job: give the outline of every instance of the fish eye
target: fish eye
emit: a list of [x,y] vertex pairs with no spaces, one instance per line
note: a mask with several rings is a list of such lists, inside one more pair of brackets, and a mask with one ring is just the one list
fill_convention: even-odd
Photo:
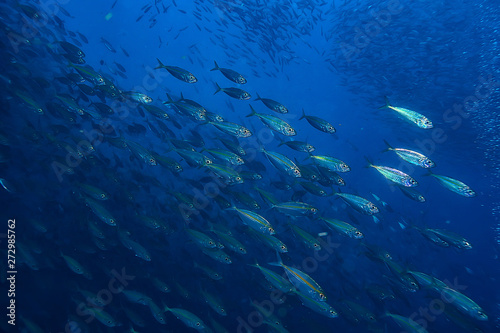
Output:
[[418,198],[419,201],[421,202],[425,202],[425,198],[424,197],[420,195]]
[[274,233],[274,232],[273,228],[268,228],[268,230],[270,233]]
[[151,158],[149,161],[152,165],[153,164],[155,163],[155,160]]
[[311,208],[311,210],[309,210],[313,213],[316,213],[317,211],[317,209],[315,208]]
[[200,326],[201,326],[200,322],[196,322],[196,324],[195,325],[199,327]]
[[105,198],[107,196],[105,194],[101,194],[100,196],[101,198]]
[[282,244],[280,248],[283,250],[286,250],[286,246],[283,245]]

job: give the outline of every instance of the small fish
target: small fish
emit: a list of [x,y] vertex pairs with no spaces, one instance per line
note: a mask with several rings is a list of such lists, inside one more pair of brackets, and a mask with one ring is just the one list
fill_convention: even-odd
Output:
[[399,170],[392,168],[384,166],[380,166],[374,165],[367,159],[368,163],[368,166],[374,168],[380,173],[388,180],[398,185],[406,187],[414,187],[418,186],[417,181],[407,174]]
[[240,174],[231,168],[224,165],[212,163],[211,163],[204,165],[222,179],[223,179],[225,183],[229,185],[240,184],[244,182],[243,179]]
[[303,305],[308,308],[316,312],[329,318],[334,318],[338,317],[338,313],[334,310],[334,308],[329,305],[325,302],[319,302],[313,298],[309,296],[309,295],[299,291],[295,291],[294,293],[299,297]]
[[212,122],[208,121],[207,123],[212,125],[223,132],[238,138],[244,138],[248,137],[252,135],[252,132],[248,129],[241,125],[230,122],[225,121],[223,122]]
[[250,264],[249,266],[255,267],[259,269],[264,276],[266,280],[270,283],[277,289],[285,293],[287,293],[295,291],[297,289],[290,282],[279,274],[276,273],[271,270],[261,266],[256,262],[254,265]]
[[222,91],[231,97],[240,100],[247,100],[251,98],[251,95],[247,92],[241,89],[237,88],[229,87],[231,88],[221,88],[216,82],[216,87],[217,89],[214,95],[221,91]]
[[64,260],[69,268],[75,273],[83,276],[87,278],[88,279],[92,279],[92,276],[90,272],[85,268],[77,261],[73,258],[65,255],[61,252],[60,254],[61,256]]
[[362,233],[355,227],[346,222],[335,219],[320,217],[321,220],[325,221],[328,226],[333,230],[346,235],[352,238],[356,239],[360,239],[364,237]]
[[430,168],[435,167],[435,163],[423,154],[411,150],[400,148],[393,148],[388,142],[384,140],[388,148],[384,151],[394,151],[399,157],[408,162],[414,165],[419,166],[423,168]]
[[86,194],[97,200],[107,200],[109,199],[109,195],[104,191],[103,191],[96,187],[86,184],[78,184],[78,187]]
[[137,158],[142,160],[148,164],[152,166],[158,165],[155,158],[150,151],[143,147],[137,143],[129,140],[124,140],[126,146]]
[[114,48],[109,41],[108,41],[102,37],[101,37],[100,41],[104,44],[107,49],[113,53],[116,53],[116,49],[114,49]]
[[283,105],[282,104],[271,99],[263,98],[260,97],[259,94],[257,94],[257,98],[255,99],[256,101],[259,100],[263,102],[265,106],[274,111],[282,114],[288,113],[288,109]]
[[475,197],[476,193],[467,185],[460,181],[446,176],[430,173],[426,176],[431,176],[437,179],[441,185],[449,190],[458,194],[465,197]]
[[200,246],[208,248],[214,248],[216,247],[216,243],[213,239],[201,232],[192,229],[186,228],[185,230],[186,232],[189,236],[189,238]]
[[433,128],[432,122],[427,118],[421,114],[411,110],[390,105],[389,99],[385,97],[386,104],[378,109],[387,108],[391,109],[395,111],[406,120],[415,124],[419,127],[425,129],[429,129]]
[[197,79],[193,74],[186,70],[179,67],[173,66],[165,66],[157,57],[158,64],[159,65],[153,69],[158,69],[163,68],[167,70],[171,75],[180,80],[189,83],[195,83],[198,81]]
[[245,117],[256,116],[270,129],[282,134],[286,136],[292,136],[296,135],[296,131],[286,122],[277,117],[270,115],[259,113],[256,112],[250,104],[251,113]]
[[274,229],[271,225],[265,218],[258,214],[249,210],[239,209],[233,206],[228,210],[233,210],[237,212],[244,224],[245,224],[257,231],[271,235],[275,233]]
[[330,156],[316,155],[314,155],[310,154],[309,157],[319,166],[331,171],[340,172],[349,172],[350,168],[347,164],[340,160]]
[[142,104],[148,104],[152,103],[153,99],[150,97],[142,93],[130,91],[126,92],[122,92],[122,95]]
[[398,325],[406,331],[410,333],[427,333],[428,331],[423,327],[410,318],[408,317],[401,316],[396,314],[386,313],[385,316],[392,318]]
[[454,246],[459,249],[470,249],[473,247],[472,246],[469,241],[468,241],[463,237],[459,235],[449,231],[440,229],[425,229],[426,231],[434,234],[445,242],[449,244]]
[[302,202],[298,202],[294,201],[295,202],[286,202],[275,204],[271,204],[271,208],[274,208],[283,213],[288,215],[295,216],[299,216],[312,215],[317,213],[317,208],[314,207],[306,203]]
[[240,74],[233,70],[225,68],[220,68],[216,62],[215,60],[214,62],[215,66],[211,71],[219,70],[225,77],[234,82],[239,84],[243,84],[247,83],[247,80]]
[[301,177],[301,173],[299,169],[290,159],[283,155],[275,152],[269,152],[262,148],[261,150],[266,156],[270,162],[274,167],[280,171],[293,177]]
[[84,200],[87,206],[91,208],[92,212],[102,221],[109,225],[114,226],[116,226],[116,221],[113,217],[109,211],[92,199],[85,197]]
[[397,187],[402,191],[404,195],[413,200],[421,203],[427,202],[424,196],[416,189],[411,187],[399,186]]
[[338,192],[334,194],[340,197],[348,204],[354,209],[359,212],[366,215],[371,215],[375,214],[379,212],[379,209],[371,202],[366,199],[363,198],[352,194],[342,193]]
[[315,300],[321,302],[326,302],[327,298],[319,284],[313,280],[310,276],[303,272],[293,267],[288,266],[284,265],[279,255],[278,256],[278,263],[268,263],[271,265],[276,266],[280,266],[284,269],[289,280],[296,288],[297,290],[302,292],[310,297]]
[[290,141],[281,141],[279,145],[278,146],[286,145],[287,146],[292,149],[297,151],[310,153],[314,151],[315,147],[310,144],[306,142],[300,141],[296,141],[292,140]]
[[302,108],[302,116],[298,120],[305,119],[315,128],[323,132],[330,134],[332,134],[336,132],[335,128],[328,122],[325,120],[315,116],[310,116],[306,115],[304,110]]
[[244,161],[241,157],[234,153],[221,149],[204,149],[200,152],[206,151],[216,158],[218,158],[227,162],[233,165],[243,165]]
[[289,226],[292,230],[295,235],[300,238],[305,245],[309,248],[315,250],[313,251],[317,251],[321,250],[321,246],[317,239],[309,233],[304,230],[293,224],[289,223]]

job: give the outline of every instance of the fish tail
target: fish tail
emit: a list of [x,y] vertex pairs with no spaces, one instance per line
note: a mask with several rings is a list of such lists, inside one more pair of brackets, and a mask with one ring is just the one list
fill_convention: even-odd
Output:
[[256,97],[255,101],[260,100],[261,100],[261,98],[258,93],[256,93],[257,95],[257,99]]
[[368,165],[364,167],[367,168],[372,167],[373,165],[372,161],[366,156],[364,156],[365,160],[367,161]]
[[219,84],[215,82],[217,90],[216,91],[214,94],[214,95],[218,93],[218,92],[222,90],[222,88],[218,85]]
[[430,169],[426,169],[427,173],[423,174],[423,176],[433,176],[434,175]]
[[164,64],[157,58],[156,59],[158,62],[158,66],[153,69],[156,69],[165,68]]
[[389,100],[387,96],[384,96],[385,100],[386,105],[385,103],[385,105],[379,107],[378,109],[389,108],[391,107]]
[[282,260],[278,251],[276,251],[277,258],[277,262],[272,262],[267,264],[274,266],[283,266],[283,264]]
[[387,147],[387,148],[382,151],[385,152],[392,150],[393,148],[385,139],[383,140]]
[[251,110],[251,113],[247,115],[246,116],[246,117],[250,117],[253,116],[257,114],[254,109],[251,105],[249,105]]
[[214,68],[209,71],[213,71],[218,70],[220,69],[218,65],[214,59],[214,62],[215,68]]
[[174,103],[174,102],[171,97],[168,93],[166,93],[168,100],[167,102],[163,102],[163,104],[170,104]]
[[300,120],[305,118],[306,116],[304,109],[302,109],[302,116],[298,119]]

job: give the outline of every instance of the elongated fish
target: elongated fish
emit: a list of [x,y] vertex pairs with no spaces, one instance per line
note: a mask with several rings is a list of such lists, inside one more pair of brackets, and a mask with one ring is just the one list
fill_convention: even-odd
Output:
[[189,83],[195,83],[198,81],[196,77],[193,74],[186,70],[176,66],[168,66],[164,65],[157,57],[158,64],[159,65],[153,69],[159,69],[163,68],[167,70],[171,75],[180,80]]
[[258,114],[250,104],[251,112],[247,117],[256,116],[270,129],[286,136],[292,136],[296,135],[296,131],[286,122],[277,117],[270,115],[259,113]]
[[435,163],[423,154],[411,150],[400,148],[393,148],[385,139],[384,141],[388,148],[384,151],[393,151],[402,159],[414,165],[419,166],[423,168],[430,168],[435,167]]
[[241,89],[232,87],[228,88],[221,88],[216,82],[216,87],[217,89],[214,94],[214,95],[221,91],[222,91],[231,97],[240,100],[247,100],[251,98],[251,95],[247,92]]
[[382,106],[378,109],[387,108],[391,109],[395,111],[404,119],[415,124],[419,127],[425,129],[430,129],[434,127],[431,121],[423,115],[419,113],[405,108],[397,107],[391,105],[388,98],[385,96],[386,105]]
[[385,178],[394,183],[406,187],[414,187],[418,185],[417,181],[407,174],[399,170],[390,167],[374,165],[367,158],[368,166],[374,168],[385,177]]
[[257,96],[256,100],[255,98],[256,101],[259,100],[263,102],[265,106],[274,111],[278,113],[280,113],[284,114],[288,112],[288,109],[282,104],[271,99],[265,98],[261,98],[258,93]]
[[476,193],[467,185],[460,181],[446,176],[429,173],[428,176],[431,176],[437,179],[441,185],[449,190],[458,194],[465,197],[475,197]]
[[243,84],[247,83],[247,81],[242,75],[235,71],[227,68],[223,68],[219,67],[216,61],[213,62],[215,66],[211,71],[219,70],[225,77],[234,82],[239,84]]

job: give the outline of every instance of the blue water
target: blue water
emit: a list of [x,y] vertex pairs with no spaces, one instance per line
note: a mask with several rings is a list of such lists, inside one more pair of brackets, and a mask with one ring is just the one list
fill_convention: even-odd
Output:
[[[0,159],[2,238],[1,276],[3,317],[0,326],[4,332],[194,332],[165,307],[187,310],[201,319],[205,332],[394,332],[411,331],[389,316],[398,315],[417,332],[497,332],[500,328],[500,308],[498,286],[500,145],[498,7],[495,1],[268,1],[210,0],[212,1],[43,1],[29,2],[7,1],[0,5],[1,85]],[[258,172],[263,178],[230,185],[218,180],[207,166],[192,166],[174,150],[170,139],[184,140],[211,159],[202,149],[227,149],[218,138],[236,140],[206,122],[181,114],[167,103],[167,92],[177,102],[182,95],[228,121],[248,128],[253,136],[236,139],[246,151],[244,166],[231,166],[231,170]],[[285,243],[288,251],[280,254],[283,263],[309,275],[320,286],[338,317],[331,319],[304,306],[297,295],[276,291],[253,264],[257,263],[285,277],[283,268],[267,265],[278,260],[275,250],[253,234],[236,213],[217,204],[220,196],[238,208],[250,210],[266,218],[276,231],[275,237]],[[351,171],[341,174],[346,186],[323,186],[316,182],[292,177],[274,167],[261,150],[282,154],[301,165],[316,166],[308,154],[278,144],[289,139],[306,141],[315,147],[314,155],[330,155],[347,163]],[[84,63],[115,87],[115,95],[103,91],[91,94],[81,91],[72,80],[77,72],[66,57],[61,41],[69,42],[85,53]],[[469,298],[489,317],[480,321],[438,290],[420,283],[419,290],[411,292],[399,283],[410,271],[426,273]],[[431,172],[462,181],[474,190],[476,197],[464,197],[443,187],[424,169],[405,162],[387,149],[384,139],[393,146],[418,151],[437,163]],[[224,248],[232,263],[224,264],[203,253],[202,246],[188,237],[187,227],[222,242],[211,227],[225,229],[246,248],[246,255]],[[367,157],[373,164],[396,168],[416,179],[425,203],[414,202],[367,163]],[[278,202],[299,201],[315,206],[317,215],[288,217],[259,196],[255,186],[273,194]],[[452,231],[472,244],[471,250],[437,246],[418,231],[426,229]],[[248,117],[250,104],[260,113],[276,116],[291,125],[298,135],[288,138],[267,128],[257,117]],[[392,105],[417,111],[433,121],[433,129],[421,129],[383,106],[386,95]],[[373,202],[380,210],[374,217],[359,213],[334,194],[338,192],[354,194]],[[343,220],[364,233],[361,240],[332,231],[319,217]],[[170,119],[160,120],[127,95],[135,91],[153,98],[152,104],[169,114]],[[197,83],[185,83],[157,66],[157,57],[166,66],[177,66],[197,76]],[[323,246],[319,252],[308,248],[292,231],[288,222],[307,231]],[[324,119],[335,127],[336,134],[321,132],[301,118],[302,112]],[[249,82],[238,85],[212,69],[214,61],[243,75]],[[15,266],[8,268],[8,219],[15,219]],[[224,88],[237,87],[251,93],[251,100],[238,100],[216,90],[216,83]],[[258,95],[283,103],[289,112],[278,114],[255,99]],[[158,154],[179,162],[183,172],[175,173],[158,163]],[[300,182],[311,182],[328,193],[327,197],[305,192]],[[381,302],[369,296],[375,284],[393,296]],[[226,310],[224,316],[212,309],[204,292],[214,296]],[[392,263],[369,256],[370,248],[390,252]],[[107,194],[107,200],[89,199],[88,184]],[[250,208],[238,200],[237,193],[246,193],[261,207]],[[11,284],[6,279],[15,268],[15,296],[7,296]],[[15,299],[15,327],[9,321],[7,305]],[[112,108],[112,114],[98,113],[93,103],[104,103]],[[97,92],[101,88],[88,75],[82,83]],[[214,270],[222,279],[211,279],[199,266]],[[132,148],[135,142],[144,148],[146,161]],[[193,131],[203,137],[203,145],[193,144]],[[286,191],[273,185],[277,180],[292,187]],[[145,223],[144,216],[156,219],[156,227]],[[163,293],[156,285],[159,280],[169,287]],[[388,268],[394,262],[403,269],[399,273]],[[69,95],[81,110],[72,110]],[[149,155],[157,159],[156,165],[148,165]],[[110,213],[116,225],[104,222]],[[130,148],[116,147],[124,139]],[[260,314],[255,303],[268,310]],[[84,150],[90,139],[93,150]],[[143,296],[131,300],[133,292]],[[110,43],[113,53],[101,39]]]

